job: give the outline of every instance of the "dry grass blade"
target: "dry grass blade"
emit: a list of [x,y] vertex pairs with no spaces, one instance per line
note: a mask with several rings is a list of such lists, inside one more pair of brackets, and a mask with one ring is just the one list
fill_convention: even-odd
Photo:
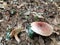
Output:
[[28,3],[24,2],[20,5],[16,7],[19,8],[21,8],[23,6],[27,4]]

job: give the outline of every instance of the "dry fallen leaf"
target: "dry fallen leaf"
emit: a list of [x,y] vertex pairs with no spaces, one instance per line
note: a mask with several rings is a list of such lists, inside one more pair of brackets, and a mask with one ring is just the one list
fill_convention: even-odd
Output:
[[11,37],[15,37],[16,40],[19,44],[20,40],[18,36],[19,33],[23,31],[23,29],[19,29],[21,28],[17,29],[13,29],[10,34]]
[[58,23],[56,19],[54,19],[52,23],[55,25],[59,24]]
[[55,44],[53,45],[57,45],[57,42],[55,38],[51,38],[53,43]]
[[11,37],[15,37],[16,40],[19,44],[20,40],[18,36],[18,35],[20,32],[25,31],[23,26],[18,24],[18,26],[13,29],[10,34]]

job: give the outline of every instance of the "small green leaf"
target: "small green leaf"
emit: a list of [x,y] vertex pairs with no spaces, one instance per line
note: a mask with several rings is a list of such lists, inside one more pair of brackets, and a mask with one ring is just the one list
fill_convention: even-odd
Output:
[[34,31],[32,30],[30,25],[27,27],[28,31],[28,35],[31,39],[34,38]]
[[38,16],[36,16],[34,17],[35,21],[39,21],[39,20]]
[[25,16],[26,19],[30,18],[28,17],[30,16]]

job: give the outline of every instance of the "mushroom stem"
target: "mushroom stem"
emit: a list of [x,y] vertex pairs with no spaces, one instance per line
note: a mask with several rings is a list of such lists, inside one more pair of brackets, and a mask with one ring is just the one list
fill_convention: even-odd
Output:
[[14,36],[17,42],[19,43],[20,41],[20,39],[19,39],[17,34],[14,35]]

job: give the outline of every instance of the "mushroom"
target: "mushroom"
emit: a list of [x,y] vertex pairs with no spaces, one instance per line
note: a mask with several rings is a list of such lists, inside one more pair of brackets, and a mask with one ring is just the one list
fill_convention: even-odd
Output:
[[54,31],[53,32],[53,27],[49,24],[45,22],[32,22],[31,25],[31,29],[36,33],[43,36],[50,36]]

